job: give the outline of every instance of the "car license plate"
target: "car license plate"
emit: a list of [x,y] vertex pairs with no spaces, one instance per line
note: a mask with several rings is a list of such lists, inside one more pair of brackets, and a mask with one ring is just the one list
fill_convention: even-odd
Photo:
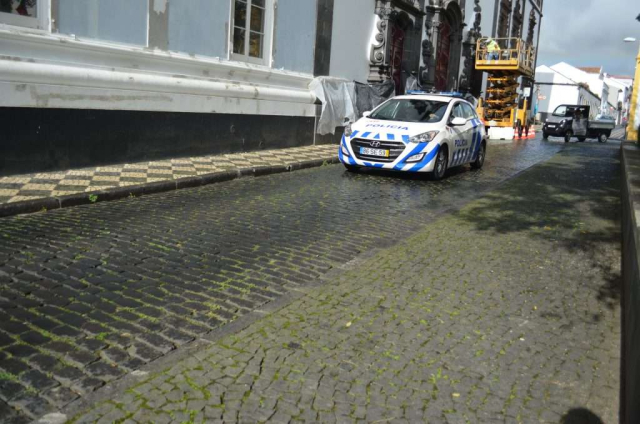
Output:
[[373,156],[385,157],[389,157],[389,150],[381,149],[370,148],[364,147],[360,147],[360,154],[364,155]]
[[555,124],[548,124],[548,126],[547,124],[548,128],[555,128]]

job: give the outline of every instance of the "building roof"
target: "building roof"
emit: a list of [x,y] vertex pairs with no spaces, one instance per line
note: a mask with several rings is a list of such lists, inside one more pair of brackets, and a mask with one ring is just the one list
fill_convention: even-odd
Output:
[[620,80],[633,80],[633,78],[632,76],[624,75],[608,75],[608,77]]
[[577,67],[577,69],[579,69],[585,72],[593,74],[600,74],[602,70],[602,67]]

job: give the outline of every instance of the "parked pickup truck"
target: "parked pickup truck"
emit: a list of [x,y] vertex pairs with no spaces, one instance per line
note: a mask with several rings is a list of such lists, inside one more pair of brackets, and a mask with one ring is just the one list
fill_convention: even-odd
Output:
[[589,119],[590,105],[559,105],[543,125],[543,139],[547,140],[549,136],[553,136],[564,137],[565,142],[569,142],[575,136],[581,143],[587,138],[597,138],[599,142],[603,143],[607,141],[615,127],[615,121],[607,118],[598,116],[594,121]]

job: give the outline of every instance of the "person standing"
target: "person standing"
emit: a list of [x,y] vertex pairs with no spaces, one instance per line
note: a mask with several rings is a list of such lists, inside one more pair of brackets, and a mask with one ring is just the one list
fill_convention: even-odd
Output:
[[499,54],[500,48],[499,44],[492,38],[490,37],[487,39],[486,46],[488,54],[488,60],[498,60],[499,58]]

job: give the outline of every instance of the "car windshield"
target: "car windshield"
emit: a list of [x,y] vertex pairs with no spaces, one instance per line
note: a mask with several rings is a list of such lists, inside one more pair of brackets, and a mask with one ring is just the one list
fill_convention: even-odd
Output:
[[374,119],[399,121],[408,122],[433,123],[441,121],[447,109],[448,102],[416,99],[392,99],[384,104],[370,115],[369,118]]
[[567,113],[567,109],[566,106],[558,106],[553,113],[554,116],[558,116],[565,117]]

